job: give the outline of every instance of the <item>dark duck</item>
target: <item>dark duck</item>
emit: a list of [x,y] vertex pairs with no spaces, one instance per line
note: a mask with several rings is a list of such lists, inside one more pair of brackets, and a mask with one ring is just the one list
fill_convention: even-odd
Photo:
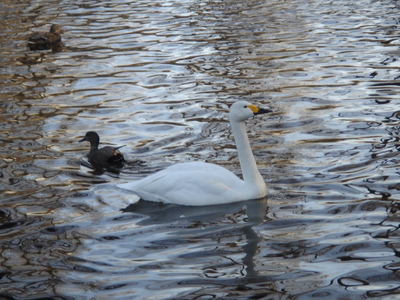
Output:
[[39,32],[35,33],[28,38],[28,47],[32,50],[52,50],[57,53],[61,48],[62,50],[61,33],[63,32],[60,26],[54,23],[51,27],[49,32]]
[[89,142],[91,147],[90,151],[87,156],[89,161],[95,169],[100,169],[104,168],[109,169],[122,168],[125,162],[124,156],[119,150],[122,146],[117,147],[107,146],[103,147],[99,149],[100,138],[98,134],[93,131],[88,131],[85,136],[80,142],[87,141]]

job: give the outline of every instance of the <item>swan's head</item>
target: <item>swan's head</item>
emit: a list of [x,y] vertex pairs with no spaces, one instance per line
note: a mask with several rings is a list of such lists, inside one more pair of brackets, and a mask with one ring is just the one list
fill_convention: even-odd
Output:
[[230,110],[229,116],[230,120],[240,122],[242,122],[254,116],[254,115],[272,112],[271,110],[267,109],[258,108],[257,106],[246,101],[238,101],[231,105]]

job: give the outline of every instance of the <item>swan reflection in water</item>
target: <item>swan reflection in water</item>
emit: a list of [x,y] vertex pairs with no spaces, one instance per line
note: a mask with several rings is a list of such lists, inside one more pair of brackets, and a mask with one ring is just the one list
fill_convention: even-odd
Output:
[[[135,224],[145,226],[160,224],[170,225],[180,220],[188,220],[200,230],[194,232],[191,226],[190,234],[199,236],[222,231],[229,235],[233,231],[236,237],[238,231],[243,233],[246,242],[241,246],[244,253],[242,261],[246,278],[258,278],[258,273],[255,269],[254,257],[258,252],[258,244],[262,239],[253,227],[264,223],[268,208],[266,198],[257,200],[236,202],[228,205],[188,206],[183,206],[171,204],[166,204],[141,200],[122,209],[122,212],[139,214],[142,219]],[[227,224],[220,221],[233,214],[233,218],[240,216],[240,219],[244,219],[245,223],[240,222],[233,224]],[[186,236],[189,233],[181,230],[175,234]],[[205,226],[210,223],[213,224],[209,231]],[[247,213],[247,218],[243,215]]]

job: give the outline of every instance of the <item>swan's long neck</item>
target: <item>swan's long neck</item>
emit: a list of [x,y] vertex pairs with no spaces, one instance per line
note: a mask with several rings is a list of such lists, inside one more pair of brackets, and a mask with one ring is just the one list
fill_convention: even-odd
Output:
[[251,148],[249,140],[247,135],[245,123],[243,122],[237,122],[230,120],[232,130],[235,140],[244,181],[247,184],[255,185],[264,187],[265,183],[257,167]]

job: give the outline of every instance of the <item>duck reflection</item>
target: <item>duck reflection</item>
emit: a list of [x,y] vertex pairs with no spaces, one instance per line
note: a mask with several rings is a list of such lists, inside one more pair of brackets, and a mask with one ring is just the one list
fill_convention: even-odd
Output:
[[97,163],[90,160],[88,161],[82,158],[80,160],[80,164],[85,167],[91,170],[88,172],[93,175],[101,175],[107,172],[112,174],[119,175],[123,167],[121,164],[121,166],[117,166],[111,165],[104,163]]

